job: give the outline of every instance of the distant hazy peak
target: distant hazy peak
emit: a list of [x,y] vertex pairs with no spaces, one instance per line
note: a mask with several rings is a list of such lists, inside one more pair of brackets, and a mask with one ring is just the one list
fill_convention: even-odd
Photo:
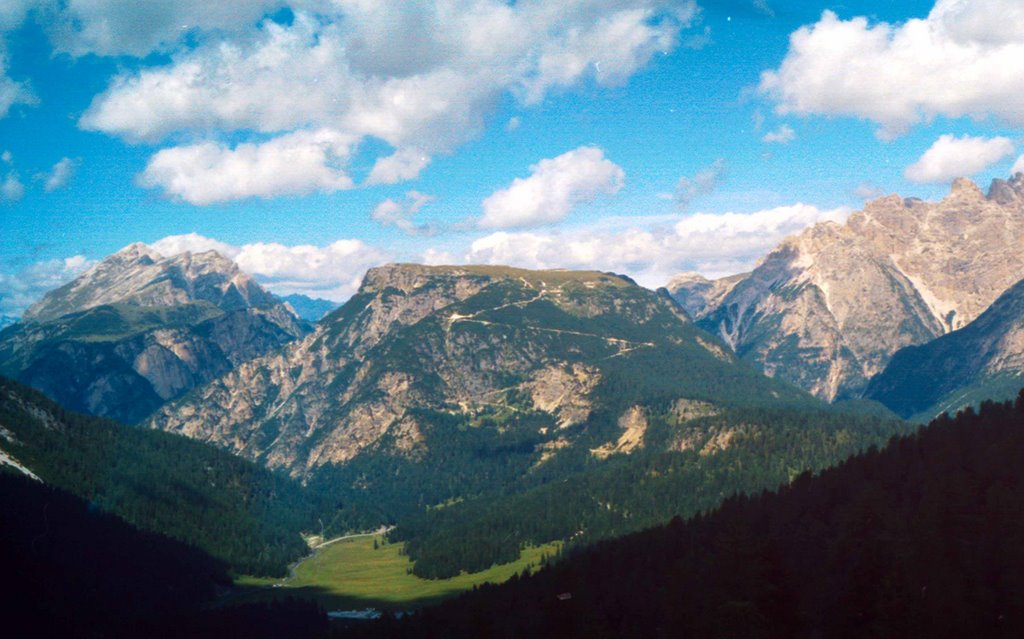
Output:
[[1018,172],[1008,180],[999,179],[997,178],[992,180],[987,197],[991,200],[1005,206],[1011,206],[1024,207],[1024,172]]
[[48,293],[24,313],[23,321],[48,321],[64,315],[102,305],[124,303],[145,306],[166,306],[205,301],[227,310],[242,308],[270,308],[278,304],[277,300],[240,269],[233,261],[212,250],[199,253],[186,252],[166,257],[142,243],[134,243],[109,256],[69,283]]

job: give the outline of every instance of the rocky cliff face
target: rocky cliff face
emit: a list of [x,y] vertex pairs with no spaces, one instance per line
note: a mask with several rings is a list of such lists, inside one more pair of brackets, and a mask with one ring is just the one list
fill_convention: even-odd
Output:
[[40,390],[68,408],[132,423],[139,421],[161,404],[219,376],[235,366],[308,333],[306,325],[228,260],[213,252],[162,257],[144,245],[136,244],[116,253],[64,287],[51,292],[25,314],[23,321],[0,332],[0,371]]
[[676,276],[667,284],[666,289],[669,293],[687,312],[693,319],[701,319],[709,312],[718,307],[724,297],[740,282],[748,277],[750,273],[744,273],[728,276],[714,280],[709,279],[696,272],[686,272]]
[[960,329],[920,346],[911,346],[897,352],[883,372],[872,379],[865,393],[866,397],[880,401],[901,416],[928,419],[944,411],[952,412],[983,399],[1012,399],[1024,384],[1024,280],[1010,288],[973,322]]
[[564,433],[586,423],[597,409],[620,414],[651,398],[722,400],[726,389],[743,387],[746,397],[768,402],[799,399],[803,395],[782,384],[775,384],[741,364],[711,336],[697,329],[671,298],[648,291],[619,276],[594,272],[530,271],[500,267],[440,267],[393,265],[370,270],[356,296],[318,325],[316,332],[272,355],[246,363],[181,401],[166,406],[150,419],[148,425],[212,442],[273,467],[304,475],[326,464],[345,463],[367,450],[416,457],[427,447],[425,432],[451,420],[473,428],[499,414],[499,427],[525,414],[551,440],[567,446]]
[[[1008,181],[994,180],[987,196],[971,181],[958,178],[947,197],[936,203],[890,196],[872,202],[842,225],[829,222],[818,224],[800,235],[789,238],[762,260],[755,270],[738,282],[697,283],[697,287],[728,292],[699,311],[701,326],[717,334],[743,358],[758,363],[767,374],[789,380],[827,401],[858,394],[871,377],[883,369],[894,352],[906,346],[923,343],[975,320],[1004,290],[1024,275],[1024,173]],[[675,296],[690,295],[694,284],[684,283]]]
[[24,313],[22,322],[39,322],[52,320],[64,315],[103,305],[128,303],[145,307],[166,307],[199,302],[206,302],[226,312],[250,308],[270,309],[280,306],[279,301],[239,269],[234,262],[214,251],[199,253],[187,252],[166,258],[143,243],[135,243],[110,256],[71,282],[48,293]]

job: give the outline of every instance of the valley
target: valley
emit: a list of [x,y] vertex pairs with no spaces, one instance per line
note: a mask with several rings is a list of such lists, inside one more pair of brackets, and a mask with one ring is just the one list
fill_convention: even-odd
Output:
[[471,590],[485,583],[500,584],[519,574],[540,568],[548,557],[554,558],[559,550],[559,544],[549,544],[525,549],[516,561],[492,566],[479,572],[465,573],[445,579],[425,579],[411,574],[412,562],[405,553],[402,543],[388,543],[384,535],[352,536],[316,550],[313,555],[300,561],[292,570],[292,574],[285,579],[239,577],[234,583],[241,590],[228,601],[233,604],[298,596],[315,600],[326,610],[361,610],[369,608],[394,612],[415,610]]
[[0,579],[0,639],[1019,639],[1024,636],[1024,103],[1024,0],[785,2],[778,0],[0,0]]

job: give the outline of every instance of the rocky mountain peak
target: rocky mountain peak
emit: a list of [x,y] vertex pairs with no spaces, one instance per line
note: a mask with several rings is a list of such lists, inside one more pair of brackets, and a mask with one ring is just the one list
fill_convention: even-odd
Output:
[[164,307],[197,302],[208,302],[226,311],[248,308],[272,309],[279,305],[275,298],[239,269],[233,261],[214,251],[195,253],[187,252],[168,257],[163,256],[145,244],[134,243],[106,258],[69,283],[48,293],[24,313],[23,320],[36,322],[52,320],[63,315],[109,304],[131,304],[141,306]]
[[498,266],[432,266],[393,264],[369,270],[357,295],[318,325],[316,333],[280,351],[246,363],[178,403],[165,406],[148,425],[213,442],[270,465],[303,475],[325,464],[345,463],[366,450],[381,449],[391,454],[415,457],[431,446],[431,430],[454,421],[474,423],[495,412],[532,421],[548,433],[584,423],[595,408],[630,398],[597,396],[606,387],[641,392],[651,367],[666,366],[661,383],[678,386],[678,397],[713,396],[716,391],[701,385],[721,374],[754,392],[775,398],[790,392],[782,384],[770,389],[763,377],[751,375],[720,342],[697,328],[672,300],[619,276],[595,271],[534,271]]
[[257,284],[231,260],[214,251],[163,256],[143,243],[132,244],[105,259],[71,282],[49,293],[26,312],[21,325],[5,330],[0,345],[0,371],[38,389],[70,408],[135,423],[167,400],[173,399],[245,362],[308,334],[309,328],[290,309]]
[[146,244],[141,242],[136,242],[125,247],[108,257],[105,261],[114,261],[126,263],[151,264],[162,259],[163,256]]
[[[862,211],[851,214],[845,224],[821,223],[781,242],[743,281],[720,284],[729,292],[696,314],[706,329],[716,332],[742,356],[757,362],[771,375],[780,375],[827,400],[857,392],[873,374],[879,373],[897,349],[924,342],[966,325],[984,311],[1007,287],[1024,277],[1024,175],[994,182],[987,198],[971,179],[955,180],[948,195],[937,203],[891,195],[868,202]],[[689,294],[718,284],[694,282],[689,285]]]
[[987,197],[991,200],[1004,206],[1014,206],[1020,208],[1024,208],[1024,172],[1018,172],[1008,180],[999,179],[997,178],[992,180]]
[[965,177],[958,177],[952,183],[950,193],[948,197],[953,198],[984,199],[985,196],[978,185],[970,179]]

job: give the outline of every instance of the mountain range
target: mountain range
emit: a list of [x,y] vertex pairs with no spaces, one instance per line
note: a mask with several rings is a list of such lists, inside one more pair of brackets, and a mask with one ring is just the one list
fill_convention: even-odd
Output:
[[[356,295],[339,307],[302,297],[277,298],[216,251],[163,256],[141,243],[124,248],[30,307],[21,321],[0,331],[0,373],[34,387],[58,403],[0,377],[0,465],[65,489],[143,529],[171,534],[246,572],[278,573],[306,548],[299,533],[339,533],[395,525],[387,535],[415,563],[408,569],[420,577],[443,578],[517,559],[523,548],[559,541],[569,550],[708,510],[733,493],[755,494],[828,466],[910,429],[892,413],[917,420],[1016,391],[1024,364],[1024,228],[1024,173],[1008,181],[994,181],[987,194],[962,178],[940,203],[890,196],[870,203],[842,224],[822,223],[785,240],[750,272],[713,280],[686,273],[654,292],[625,276],[597,271],[530,270],[499,266],[389,264],[368,271]],[[74,410],[113,418],[135,427],[74,415]]]
[[[345,463],[367,449],[416,458],[427,451],[426,433],[440,417],[471,423],[525,419],[552,447],[605,410],[612,425],[654,401],[720,402],[729,395],[735,403],[798,401],[803,393],[757,374],[714,338],[694,325],[676,303],[621,276],[596,272],[530,271],[500,267],[440,267],[393,265],[369,270],[357,295],[321,322],[314,333],[280,351],[249,361],[182,400],[165,406],[148,420],[147,425],[211,442],[272,467],[283,467],[300,476],[328,463]],[[606,443],[609,451],[641,445],[642,431],[626,439],[613,425]]]

